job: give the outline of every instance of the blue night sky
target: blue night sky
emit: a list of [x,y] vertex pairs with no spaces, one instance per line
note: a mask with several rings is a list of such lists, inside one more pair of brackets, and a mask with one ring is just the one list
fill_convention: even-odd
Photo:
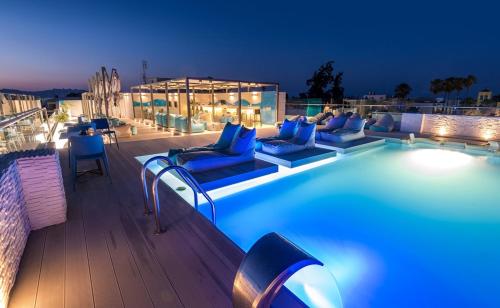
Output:
[[500,93],[500,4],[494,1],[389,1],[247,1],[239,3],[234,1],[40,1],[2,0],[0,16],[0,88],[19,88],[27,90],[68,87],[86,88],[88,78],[102,65],[117,68],[126,87],[139,83],[141,74],[141,60],[146,59],[150,64],[149,76],[201,76],[262,81],[278,81],[284,90],[292,94],[306,90],[305,81],[319,65],[330,59],[335,60],[337,69],[345,73],[344,85],[347,95],[361,95],[369,91],[392,93],[396,83],[407,82],[414,88],[413,95],[427,95],[429,81],[434,78],[445,78],[453,75],[462,76],[472,73],[478,77],[479,83],[474,89],[488,87]]

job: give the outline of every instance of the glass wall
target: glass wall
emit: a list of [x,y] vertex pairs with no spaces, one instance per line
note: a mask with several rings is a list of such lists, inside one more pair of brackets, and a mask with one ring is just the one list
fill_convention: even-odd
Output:
[[[201,132],[205,130],[221,130],[226,122],[240,123],[248,127],[256,127],[275,124],[277,119],[278,95],[278,85],[250,82],[217,80],[211,79],[184,78],[186,79],[173,79],[168,81],[133,87],[134,98],[133,103],[136,119],[168,129],[173,129],[183,132]],[[141,102],[138,90],[143,92]]]

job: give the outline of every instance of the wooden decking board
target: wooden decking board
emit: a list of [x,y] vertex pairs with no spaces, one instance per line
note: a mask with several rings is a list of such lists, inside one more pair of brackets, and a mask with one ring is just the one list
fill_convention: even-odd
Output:
[[47,230],[43,229],[31,233],[28,239],[23,257],[21,261],[20,268],[16,278],[16,283],[11,291],[11,297],[9,303],[11,307],[35,307],[36,299],[38,291],[39,280],[42,263]]
[[66,251],[65,260],[66,264],[65,269],[65,307],[92,307],[94,303],[88,258],[82,214],[81,206],[75,205],[68,208],[67,214],[68,220],[66,224]]
[[39,283],[37,297],[35,307],[51,307],[55,308],[60,307],[64,307],[65,281],[65,224],[60,224],[54,226],[48,227],[44,249],[44,255],[42,261],[42,265],[39,279]]
[[[162,152],[171,147],[197,146],[215,142],[217,134],[120,143],[120,150],[113,146],[106,145],[110,161],[113,184],[108,184],[107,178],[98,176],[84,178],[77,185],[76,192],[72,190],[71,177],[65,149],[61,151],[61,163],[68,205],[68,223],[33,232],[30,236],[15,286],[11,294],[10,307],[35,307],[35,299],[38,307],[149,307],[231,307],[232,285],[236,271],[244,255],[241,249],[162,182],[159,191],[162,202],[161,221],[168,231],[160,235],[153,235],[154,221],[152,216],[144,216],[140,177],[140,166],[133,157]],[[150,184],[152,175],[148,175]]]
[[[82,199],[78,199],[79,204],[81,204],[83,211],[86,244],[90,270],[90,274],[92,281],[92,287],[95,307],[123,307],[124,305],[111,258],[106,241],[99,217],[100,213],[91,210]],[[83,187],[77,185],[77,191]],[[94,200],[86,200],[90,203]],[[83,184],[89,184],[87,182]]]

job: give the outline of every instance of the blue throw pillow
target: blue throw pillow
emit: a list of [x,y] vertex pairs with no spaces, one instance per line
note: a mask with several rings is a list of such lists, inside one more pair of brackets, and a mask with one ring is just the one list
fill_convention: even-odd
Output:
[[293,143],[297,144],[302,145],[306,144],[309,140],[314,132],[316,127],[316,123],[301,122],[295,135],[293,138]]
[[216,144],[215,145],[216,148],[221,149],[227,149],[231,144],[241,127],[239,124],[233,124],[229,122],[227,122]]
[[346,122],[343,128],[346,129],[348,129],[356,131],[360,131],[362,127],[363,123],[363,119],[358,115],[360,114],[353,114]]
[[335,129],[342,128],[347,120],[346,114],[342,113],[333,118],[326,124],[325,128],[329,130],[333,130]]
[[296,121],[291,121],[287,119],[285,119],[280,129],[279,134],[279,138],[284,140],[292,138],[296,132],[298,124],[298,122]]
[[227,152],[231,154],[237,155],[242,154],[250,150],[255,148],[256,130],[255,128],[249,129],[245,127],[241,127],[239,132],[232,142]]

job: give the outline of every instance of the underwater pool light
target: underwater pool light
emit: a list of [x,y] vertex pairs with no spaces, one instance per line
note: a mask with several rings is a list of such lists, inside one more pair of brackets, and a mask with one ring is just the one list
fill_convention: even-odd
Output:
[[472,161],[472,156],[460,152],[440,149],[420,149],[414,151],[410,153],[410,159],[413,164],[424,168],[429,170],[434,171],[450,170],[462,167],[468,164]]

